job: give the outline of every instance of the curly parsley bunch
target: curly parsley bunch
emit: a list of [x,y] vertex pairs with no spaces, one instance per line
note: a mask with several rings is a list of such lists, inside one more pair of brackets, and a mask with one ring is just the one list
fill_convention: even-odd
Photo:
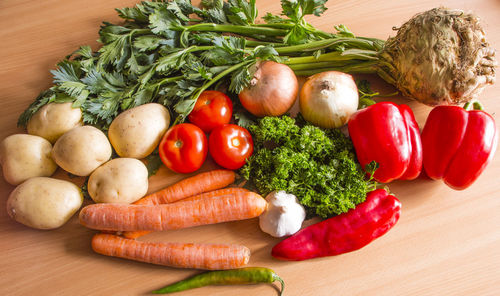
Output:
[[366,194],[375,188],[375,183],[365,177],[365,173],[357,161],[352,143],[339,129],[325,130],[309,124],[297,124],[296,120],[287,116],[282,117],[265,117],[256,124],[249,127],[254,139],[255,152],[241,171],[244,178],[251,181],[260,193],[265,195],[272,191],[281,190],[296,195],[300,202],[308,211],[309,215],[315,215],[326,218],[346,212],[365,200]]

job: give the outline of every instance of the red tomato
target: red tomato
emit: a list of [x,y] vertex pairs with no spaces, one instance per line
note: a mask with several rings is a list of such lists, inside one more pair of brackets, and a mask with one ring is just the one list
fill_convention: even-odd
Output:
[[253,154],[253,141],[251,135],[245,128],[232,124],[227,124],[218,127],[213,130],[209,137],[209,150],[212,157],[216,163],[225,168],[235,170],[243,166],[248,158]]
[[205,161],[207,154],[207,140],[203,131],[195,125],[188,123],[183,123],[170,128],[163,137],[159,145],[159,154],[162,161],[168,168],[178,173],[190,173],[199,169]]
[[204,132],[208,133],[218,126],[229,123],[231,119],[233,108],[232,102],[228,96],[221,92],[212,90],[201,92],[192,112],[188,116],[189,121],[201,128]]

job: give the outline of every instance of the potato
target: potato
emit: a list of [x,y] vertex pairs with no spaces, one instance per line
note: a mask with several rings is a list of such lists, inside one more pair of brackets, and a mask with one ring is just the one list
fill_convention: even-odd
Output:
[[51,155],[52,146],[50,142],[43,138],[38,136],[23,134],[15,134],[4,139],[0,145],[0,161],[3,171],[3,175],[6,181],[13,185],[17,185],[32,177],[45,176],[51,176],[57,168],[56,163],[52,160]]
[[116,158],[106,163],[95,170],[90,176],[87,188],[92,199],[97,203],[132,203],[141,198],[145,195],[148,189],[148,172],[146,166],[139,160],[132,158]]
[[10,195],[7,201],[7,211],[10,217],[16,221],[30,227],[40,229],[52,229],[60,227],[64,224],[76,213],[83,203],[83,196],[79,188],[71,182],[45,177],[35,177],[29,179],[15,188],[15,189]]
[[103,132],[96,128],[91,126],[82,126],[74,128],[66,133],[57,140],[52,150],[52,157],[57,164],[66,171],[78,176],[88,176],[98,167],[110,159],[112,152],[111,146],[107,138]]
[[163,135],[166,131],[170,123],[170,116],[168,110],[162,105],[155,103],[149,103],[125,111],[116,117],[112,122],[109,128],[108,135],[110,142],[119,156],[141,159],[151,154],[158,145]]
[[68,131],[75,127],[83,125],[82,120],[82,113],[80,108],[72,108],[72,102],[66,103],[49,103],[41,108],[32,116],[27,125],[27,130],[29,134],[36,135],[45,138],[53,144],[61,136]]

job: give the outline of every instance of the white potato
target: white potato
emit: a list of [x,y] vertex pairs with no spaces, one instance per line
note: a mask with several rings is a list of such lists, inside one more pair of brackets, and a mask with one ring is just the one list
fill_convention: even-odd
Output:
[[143,197],[146,193],[148,189],[148,172],[146,166],[139,160],[132,158],[116,158],[106,163],[95,170],[90,176],[87,188],[92,199],[97,203],[132,203]]
[[57,164],[66,171],[78,176],[88,176],[98,167],[110,159],[112,152],[111,146],[107,138],[103,132],[96,128],[91,126],[80,126],[72,129],[59,138],[54,145],[52,152],[52,157]]
[[170,123],[170,116],[168,110],[162,105],[155,103],[149,103],[125,111],[116,117],[112,122],[109,128],[108,134],[110,142],[119,156],[141,159],[151,154],[158,145],[163,135],[167,130]]
[[15,134],[4,139],[0,145],[0,164],[1,162],[4,177],[7,182],[13,185],[17,185],[32,177],[45,176],[51,176],[57,168],[56,163],[52,160],[51,155],[52,146],[50,142],[43,138],[38,136],[23,134]]
[[16,221],[30,227],[38,229],[52,229],[60,227],[64,224],[76,213],[83,203],[83,196],[79,188],[71,182],[45,177],[34,177],[17,186],[10,195],[7,201],[7,211],[10,217]]
[[83,125],[82,120],[82,113],[80,108],[72,108],[72,102],[66,103],[49,103],[41,108],[32,116],[27,125],[27,130],[29,134],[36,135],[44,138],[53,143],[61,136],[68,131],[77,126]]

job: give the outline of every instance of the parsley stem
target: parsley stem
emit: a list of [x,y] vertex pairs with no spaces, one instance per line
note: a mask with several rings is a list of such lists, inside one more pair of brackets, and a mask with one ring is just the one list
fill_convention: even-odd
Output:
[[253,62],[255,61],[253,60],[246,60],[242,62],[241,62],[230,67],[220,73],[206,83],[201,87],[199,89],[195,94],[193,98],[197,99],[201,93],[207,89],[216,82],[225,76],[232,72]]
[[252,40],[246,40],[246,46],[250,47],[254,47],[262,45],[264,46],[268,46],[279,47],[286,46],[286,44],[273,42],[260,41]]
[[323,67],[312,67],[308,69],[294,71],[296,75],[301,76],[308,76],[316,74],[321,72],[328,71],[337,71],[354,74],[370,74],[377,73],[377,67],[378,61],[365,61],[363,62],[355,63],[342,66],[337,66],[333,64],[331,66]]
[[[263,27],[279,29],[283,29],[289,31],[296,27],[296,24],[292,23],[266,23],[262,24],[255,24],[251,26],[259,27]],[[307,23],[308,31],[309,31],[322,38],[332,38],[336,37],[336,34],[326,32],[315,28],[311,25]]]
[[166,83],[169,83],[181,80],[185,77],[181,75],[182,76],[168,77],[163,79],[156,83],[158,87]]
[[369,50],[376,51],[373,41],[364,39],[348,37],[334,37],[336,38],[325,39],[317,41],[314,41],[302,44],[290,46],[281,47],[276,49],[279,54],[287,54],[300,52],[307,51],[314,51],[331,47],[337,45],[341,45],[347,48],[352,48]]
[[[206,90],[215,83],[230,73],[248,65],[253,62],[255,61],[253,60],[246,60],[244,61],[239,63],[232,66],[221,72],[203,85],[199,88],[198,89],[191,98],[195,102],[196,102],[201,93]],[[174,123],[174,125],[183,120],[184,119],[179,116],[178,117]],[[191,108],[187,114],[189,114],[192,110]],[[193,102],[192,107],[194,107],[194,103]]]
[[[337,51],[322,54],[318,57],[311,55],[312,56],[294,57],[290,57],[284,63],[288,65],[304,64],[308,64],[322,62],[346,61],[355,60],[378,60],[377,56],[377,52],[373,51],[355,50],[347,50],[343,52]],[[280,49],[275,49],[278,51]]]
[[[199,24],[192,25],[181,28],[190,31],[200,31],[219,32],[234,33],[242,35],[253,35],[276,36],[285,36],[288,32],[287,30],[271,28],[250,26],[221,24],[207,23],[201,23]],[[181,30],[176,28],[171,28],[175,30]]]
[[288,65],[293,71],[310,70],[310,69],[321,68],[338,67],[347,66],[347,65],[356,63],[356,61],[350,60],[340,60],[336,61],[330,61],[316,62],[310,63],[290,64]]

